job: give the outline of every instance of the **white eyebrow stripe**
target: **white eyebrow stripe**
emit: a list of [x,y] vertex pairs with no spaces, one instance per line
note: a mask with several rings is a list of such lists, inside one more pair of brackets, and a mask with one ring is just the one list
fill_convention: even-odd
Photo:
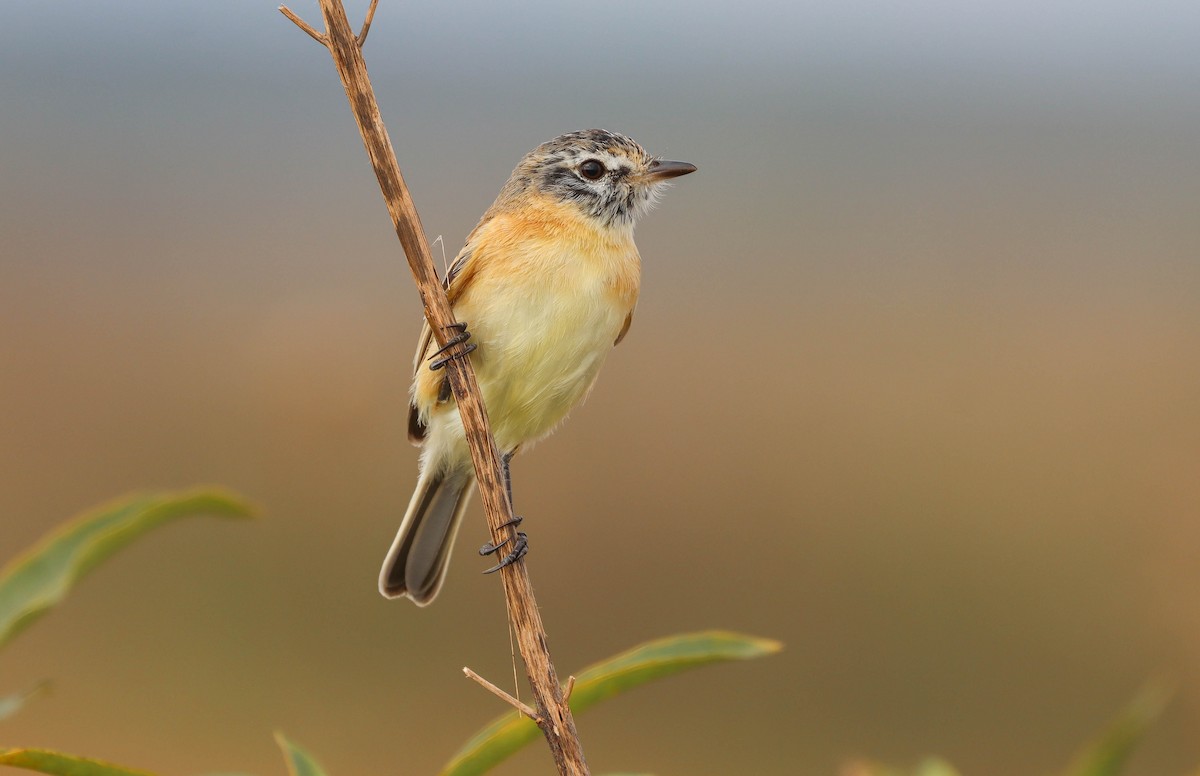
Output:
[[599,153],[585,152],[581,152],[573,155],[570,161],[572,166],[576,167],[586,161],[592,159],[599,161],[609,170],[625,168],[631,171],[632,168],[627,157],[606,152]]

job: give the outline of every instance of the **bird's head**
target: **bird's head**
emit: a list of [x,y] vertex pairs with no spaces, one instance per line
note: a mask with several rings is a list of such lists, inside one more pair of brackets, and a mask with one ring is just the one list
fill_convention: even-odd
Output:
[[556,202],[575,207],[583,215],[605,227],[630,227],[657,201],[667,180],[696,171],[696,166],[685,162],[660,160],[648,154],[637,142],[626,136],[599,128],[568,133],[542,144],[525,156],[515,169],[500,198],[512,200],[537,193]]

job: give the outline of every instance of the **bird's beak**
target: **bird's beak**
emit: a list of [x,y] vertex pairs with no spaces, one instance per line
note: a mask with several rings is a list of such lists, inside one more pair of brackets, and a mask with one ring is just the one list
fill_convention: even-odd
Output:
[[697,170],[695,165],[685,162],[655,160],[649,165],[643,177],[652,182],[658,182],[688,174]]

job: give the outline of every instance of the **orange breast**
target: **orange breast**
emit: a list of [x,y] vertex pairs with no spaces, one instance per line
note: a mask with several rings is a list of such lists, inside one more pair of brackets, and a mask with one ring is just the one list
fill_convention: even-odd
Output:
[[[501,411],[507,394],[515,404],[534,402],[528,395],[538,386],[524,386],[524,378],[561,357],[569,359],[557,369],[569,372],[570,353],[583,360],[593,359],[597,369],[636,302],[640,283],[640,258],[628,230],[599,229],[573,209],[541,198],[530,201],[518,211],[499,212],[475,231],[468,245],[471,256],[451,285],[450,297],[457,316],[467,322],[480,349],[471,357],[489,400],[489,414]],[[442,375],[423,368],[415,375],[414,396],[417,406],[428,413],[435,404]],[[563,392],[583,394],[595,373],[583,370],[579,390]],[[562,354],[555,350],[554,340],[573,340]]]

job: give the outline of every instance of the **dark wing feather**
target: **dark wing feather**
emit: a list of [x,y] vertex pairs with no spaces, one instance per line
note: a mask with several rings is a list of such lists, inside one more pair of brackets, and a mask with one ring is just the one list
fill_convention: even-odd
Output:
[[[413,370],[415,375],[425,361],[428,351],[433,340],[431,329],[427,321],[423,321],[422,327],[414,360]],[[415,445],[419,446],[423,443],[427,430],[421,421],[415,404],[410,404],[408,420],[408,439]],[[449,292],[452,284],[462,271],[472,254],[465,246],[448,269],[442,284],[444,289]],[[439,389],[438,403],[448,401],[450,397],[450,389],[448,379],[444,378]]]
[[623,325],[614,342],[614,347],[620,344],[625,337],[631,326],[633,311],[630,311],[625,320]]
[[471,252],[465,247],[451,264],[442,283],[444,289],[448,292],[452,283],[462,270],[471,256]]

